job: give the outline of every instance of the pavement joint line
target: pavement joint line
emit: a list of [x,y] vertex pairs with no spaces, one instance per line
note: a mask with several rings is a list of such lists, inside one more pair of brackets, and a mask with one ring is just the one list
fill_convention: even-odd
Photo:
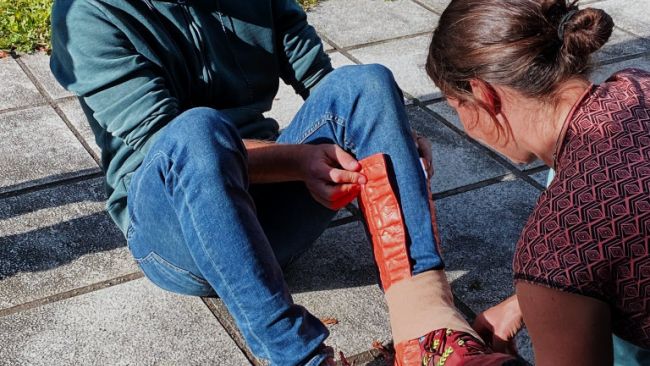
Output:
[[95,153],[90,146],[84,139],[81,134],[73,125],[52,97],[48,93],[40,82],[31,71],[27,65],[22,61],[20,56],[14,52],[11,52],[12,58],[16,61],[23,71],[40,93],[63,121],[79,142],[100,168],[101,168],[101,160]]
[[352,61],[356,64],[360,65],[363,64],[360,60],[353,56],[343,48],[341,47],[326,36],[324,34],[320,34],[320,38],[326,42],[331,46],[337,51]]
[[474,183],[455,188],[437,193],[432,194],[432,198],[435,200],[447,198],[455,196],[461,194],[480,189],[493,185],[498,184],[503,182],[514,181],[518,178],[515,174],[511,173],[507,173],[507,174],[487,179]]
[[419,108],[430,115],[435,119],[443,124],[462,137],[467,141],[477,147],[487,155],[513,173],[518,178],[523,180],[539,190],[544,190],[544,187],[532,178],[520,170],[506,159],[484,145],[473,139],[462,130],[457,127],[452,123],[448,121],[442,116],[436,112],[428,108],[421,102],[415,98],[414,103]]
[[428,106],[438,103],[445,102],[446,100],[447,99],[443,96],[426,101],[422,101],[423,105]]
[[545,166],[541,166],[532,168],[525,170],[523,172],[529,175],[539,173],[550,169],[549,167],[544,165]]
[[345,225],[350,223],[357,222],[361,219],[358,218],[353,215],[351,216],[347,216],[336,220],[330,221],[327,228],[330,229]]
[[26,194],[45,190],[55,188],[80,182],[97,178],[103,177],[104,173],[100,171],[98,172],[69,177],[60,179],[50,182],[22,188],[0,192],[0,199],[19,196]]
[[36,103],[17,107],[12,107],[0,110],[0,114],[5,114],[13,112],[17,112],[21,111],[40,107],[49,105],[47,101]]
[[357,44],[341,48],[347,51],[356,50],[374,46],[393,42],[401,40],[414,38],[425,35],[432,35],[433,30],[424,31],[400,36],[373,41],[365,43]]
[[418,0],[411,0],[411,1],[435,14],[439,16],[441,16],[442,13],[439,12],[434,9],[428,5]]
[[229,313],[225,305],[219,303],[218,298],[212,297],[201,297],[202,301],[224,329],[247,359],[251,365],[258,366],[264,366],[252,353],[247,346],[246,342],[237,327],[232,317]]
[[31,301],[4,309],[0,309],[0,318],[10,315],[57,302],[75,297],[97,291],[103,289],[126,283],[135,280],[145,277],[142,272],[134,272],[129,274],[121,276],[89,285],[48,296],[43,298]]
[[597,67],[615,64],[620,62],[637,59],[637,58],[641,58],[646,56],[650,56],[650,51],[646,51],[640,53],[625,55],[598,62],[595,63],[594,66]]
[[79,97],[75,95],[72,95],[68,96],[62,97],[55,99],[54,98],[54,102],[58,104],[59,103],[78,100]]

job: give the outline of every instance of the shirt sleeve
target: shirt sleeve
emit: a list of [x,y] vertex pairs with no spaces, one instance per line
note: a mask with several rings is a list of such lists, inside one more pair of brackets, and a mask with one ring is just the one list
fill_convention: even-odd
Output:
[[158,131],[179,113],[178,100],[170,94],[160,73],[159,66],[137,53],[131,43],[124,34],[107,15],[89,1],[60,0],[55,3],[52,13],[52,44],[53,50],[50,64],[52,72],[62,86],[79,96],[92,112],[92,117],[104,129],[113,136],[118,137],[133,149],[145,153],[154,141]]
[[306,100],[311,89],[326,75],[332,70],[330,59],[323,49],[321,40],[316,33],[313,27],[307,23],[307,17],[303,9],[297,4],[296,0],[273,0],[273,6],[277,48],[278,52],[281,78]]

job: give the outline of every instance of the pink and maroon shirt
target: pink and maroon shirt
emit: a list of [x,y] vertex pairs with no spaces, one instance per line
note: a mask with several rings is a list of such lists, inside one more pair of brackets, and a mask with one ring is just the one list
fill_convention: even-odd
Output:
[[542,194],[519,239],[514,259],[515,279],[596,298],[608,303],[611,307],[613,330],[616,335],[641,347],[650,348],[650,72],[634,69],[627,69],[615,74],[603,84],[592,87],[567,119],[566,133],[557,151],[556,176],[546,191]]

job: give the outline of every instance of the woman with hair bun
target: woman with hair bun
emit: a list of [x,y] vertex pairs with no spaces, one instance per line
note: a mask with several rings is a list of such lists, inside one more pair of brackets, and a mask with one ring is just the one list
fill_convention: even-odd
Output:
[[[492,147],[516,163],[528,163],[538,158],[554,169],[556,175],[540,198],[519,239],[513,261],[516,295],[479,316],[475,325],[497,349],[505,350],[524,320],[532,340],[537,365],[611,365],[621,343],[634,353],[647,358],[650,341],[650,72],[637,69],[628,69],[617,72],[599,86],[589,83],[590,55],[607,43],[614,25],[610,16],[598,9],[578,9],[576,1],[556,0],[453,0],[442,15],[431,43],[426,67],[429,75],[455,109],[468,135]],[[618,345],[612,348],[612,332]],[[624,364],[616,355],[617,363]]]

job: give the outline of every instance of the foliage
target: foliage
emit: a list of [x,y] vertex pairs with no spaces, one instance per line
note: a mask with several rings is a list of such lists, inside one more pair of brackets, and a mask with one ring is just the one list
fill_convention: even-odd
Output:
[[306,10],[309,9],[314,6],[318,3],[318,0],[297,0],[300,5]]
[[9,50],[13,49],[23,52],[31,51],[35,49],[46,49],[49,47],[50,31],[50,16],[52,0],[0,0],[0,50]]
[[[0,0],[0,54],[2,54],[1,50],[15,50],[19,52],[28,52],[38,49],[45,50],[49,49],[50,41],[50,16],[52,0]],[[303,8],[308,9],[314,6],[319,0],[297,0]]]

